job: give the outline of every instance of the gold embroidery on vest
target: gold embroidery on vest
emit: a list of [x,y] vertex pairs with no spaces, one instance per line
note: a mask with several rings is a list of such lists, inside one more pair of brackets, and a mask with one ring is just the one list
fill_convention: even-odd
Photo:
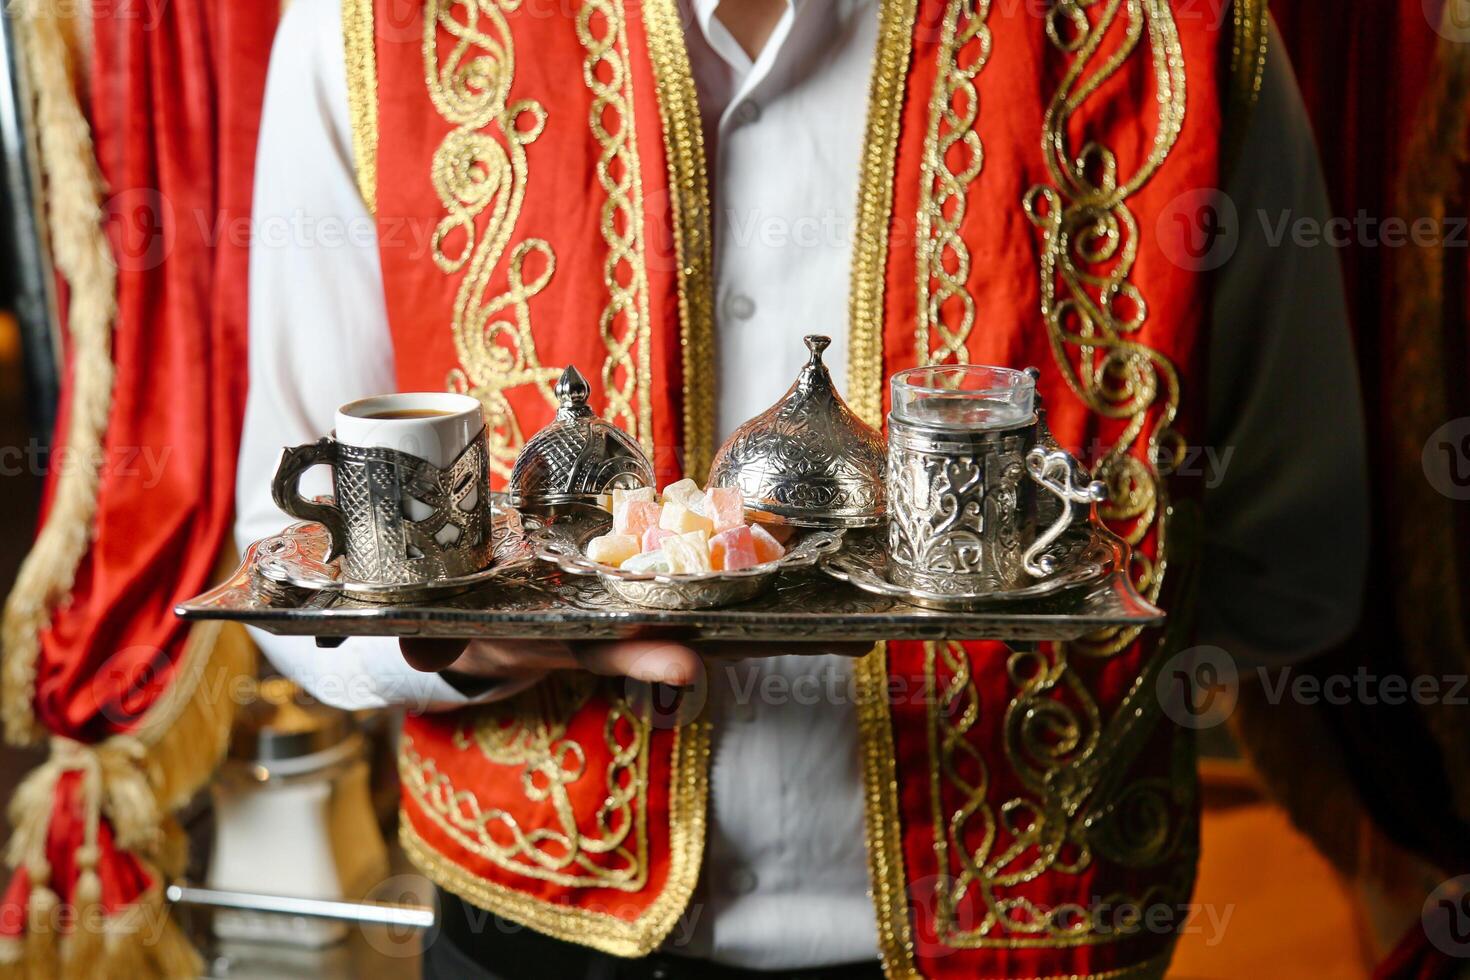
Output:
[[708,724],[695,722],[672,733],[671,759],[673,768],[669,814],[670,834],[670,865],[667,880],[659,896],[633,921],[605,910],[543,900],[468,872],[465,868],[448,859],[420,836],[411,819],[399,820],[399,839],[410,860],[437,884],[488,910],[564,941],[573,942],[621,957],[645,956],[663,942],[686,907],[700,869],[705,830],[709,741]]
[[341,11],[348,99],[351,122],[354,166],[359,191],[369,211],[376,214],[377,149],[378,139],[378,102],[373,0],[342,0]]
[[[967,342],[975,320],[975,304],[968,287],[972,259],[959,230],[965,218],[967,190],[982,170],[984,153],[976,125],[980,103],[974,81],[989,57],[992,39],[988,23],[990,0],[949,0],[944,17],[937,60],[939,66],[929,104],[929,122],[924,147],[917,224],[917,307],[916,350],[919,364],[969,361]],[[946,309],[958,306],[959,322],[947,323]],[[960,154],[961,166],[951,167],[951,155]]]
[[883,0],[879,9],[879,36],[869,90],[864,150],[861,166],[851,283],[848,384],[850,406],[868,425],[882,426],[884,297],[900,119],[910,62],[918,0]]
[[[1105,721],[1095,698],[1068,662],[1069,653],[1106,657],[1125,649],[1139,634],[1134,630],[1105,633],[1074,644],[1010,652],[1006,677],[1016,692],[1005,712],[1002,743],[1010,769],[1025,791],[993,807],[988,773],[970,740],[980,704],[968,657],[959,644],[926,645],[932,812],[936,851],[946,883],[937,890],[936,925],[941,942],[958,947],[1050,947],[1117,942],[1116,930],[1100,928],[1089,909],[1073,902],[1043,908],[1013,889],[1044,874],[1080,875],[1098,856],[1130,868],[1156,867],[1177,856],[1189,827],[1188,800],[1158,779],[1122,785],[1129,766],[1152,731],[1158,713],[1152,682],[1161,657],[1156,652],[1112,716]],[[1179,452],[1172,426],[1179,404],[1179,375],[1167,358],[1133,339],[1148,313],[1142,295],[1128,279],[1137,255],[1139,228],[1126,200],[1162,166],[1183,126],[1184,53],[1165,0],[1114,0],[1091,20],[1087,4],[1070,0],[1051,8],[1046,27],[1053,45],[1073,58],[1044,120],[1043,153],[1055,184],[1035,187],[1025,196],[1025,211],[1042,232],[1042,308],[1056,360],[1072,390],[1100,417],[1124,420],[1123,433],[1096,464],[1112,495],[1102,515],[1135,546],[1144,539],[1167,502],[1159,464]],[[1072,153],[1067,130],[1073,113],[1135,54],[1146,31],[1157,89],[1158,129],[1150,154],[1136,173],[1120,181],[1115,154],[1095,141]],[[1191,872],[1176,860],[1159,880],[1137,893],[1096,896],[1110,907],[1173,902],[1187,894]],[[1156,527],[1157,565],[1136,552],[1135,575],[1141,589],[1155,599],[1164,574],[1162,522]],[[1121,46],[1087,74],[1105,39],[1116,36],[1120,14],[1124,19]],[[977,902],[974,925],[960,922],[959,908]],[[946,800],[956,796],[964,802],[952,810]]]
[[683,474],[702,479],[713,459],[715,428],[712,241],[708,181],[697,97],[684,40],[684,24],[675,0],[647,0],[644,5],[647,45],[654,72],[667,161],[673,237],[679,269],[678,283],[683,381],[684,458],[681,462]]
[[[650,327],[643,227],[644,209],[631,77],[628,66],[626,24],[621,0],[584,0],[575,21],[578,38],[587,52],[583,65],[583,78],[594,97],[589,113],[589,127],[601,150],[596,167],[597,179],[608,195],[601,212],[600,230],[609,250],[604,263],[604,280],[610,297],[600,320],[601,335],[608,354],[601,373],[607,402],[604,416],[637,438],[646,454],[653,455],[652,431]],[[594,22],[603,25],[600,33],[594,30]]]
[[[539,137],[547,121],[544,107],[532,99],[508,101],[515,72],[514,40],[503,11],[515,11],[518,0],[426,0],[422,54],[429,94],[438,112],[455,126],[435,151],[431,180],[446,212],[430,238],[433,261],[447,275],[467,269],[455,297],[452,328],[460,366],[449,373],[449,388],[476,396],[485,408],[492,472],[508,477],[524,437],[505,392],[523,385],[534,385],[552,407],[556,404],[552,386],[560,370],[540,364],[532,330],[529,302],[550,283],[556,256],[546,240],[528,237],[510,249],[504,289],[493,294],[489,285],[511,240],[521,212],[528,176],[526,147]],[[454,41],[448,53],[440,58],[440,31]],[[476,220],[489,209],[483,236],[477,236]]]
[[[1126,200],[1154,175],[1170,153],[1183,126],[1185,99],[1183,51],[1167,0],[1113,0],[1093,25],[1083,3],[1070,0],[1053,8],[1047,19],[1047,33],[1059,50],[1075,56],[1044,118],[1043,155],[1054,184],[1033,186],[1024,199],[1025,211],[1042,234],[1041,285],[1042,309],[1057,366],[1073,392],[1099,417],[1125,421],[1123,431],[1095,464],[1096,475],[1108,484],[1109,500],[1100,510],[1112,528],[1134,546],[1134,578],[1141,592],[1151,599],[1158,598],[1165,565],[1165,522],[1155,520],[1167,506],[1167,490],[1160,472],[1177,464],[1185,448],[1173,427],[1180,403],[1180,374],[1167,357],[1134,339],[1147,318],[1147,304],[1129,278],[1138,254],[1139,226]],[[1158,125],[1148,156],[1135,173],[1121,181],[1114,152],[1090,140],[1076,153],[1069,147],[1068,127],[1074,113],[1133,54],[1146,27],[1155,78]],[[1106,655],[1125,649],[1140,632],[1135,629],[1109,631],[1077,645],[1089,654]],[[1123,45],[1089,76],[1083,74],[1124,7],[1127,13]],[[1156,535],[1156,560],[1136,549],[1152,528]]]
[[596,813],[594,832],[583,833],[567,787],[590,776],[584,747],[566,736],[566,723],[591,697],[596,679],[581,676],[546,682],[503,706],[493,706],[476,714],[473,732],[461,727],[453,736],[458,751],[480,750],[495,764],[521,767],[521,791],[529,804],[550,805],[556,825],[524,831],[512,815],[498,808],[484,809],[473,790],[457,788],[432,760],[420,755],[407,735],[400,750],[400,771],[406,790],[423,813],[464,849],[507,870],[568,887],[595,887],[637,892],[647,883],[647,772],[651,724],[620,699],[611,706],[604,728],[604,744],[612,756],[604,775],[606,793]]

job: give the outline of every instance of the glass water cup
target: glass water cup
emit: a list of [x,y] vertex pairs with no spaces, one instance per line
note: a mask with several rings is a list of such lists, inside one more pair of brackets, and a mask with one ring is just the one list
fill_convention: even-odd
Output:
[[965,364],[921,367],[899,372],[891,380],[892,416],[899,421],[920,426],[972,431],[1014,428],[1031,420],[1034,413],[1036,377],[1032,372],[1000,367]]

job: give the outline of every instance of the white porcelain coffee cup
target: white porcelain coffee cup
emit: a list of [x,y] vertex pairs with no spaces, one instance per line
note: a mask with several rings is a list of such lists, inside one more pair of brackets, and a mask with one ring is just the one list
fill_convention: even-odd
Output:
[[[483,570],[491,561],[491,534],[485,425],[479,400],[450,392],[384,394],[347,403],[336,411],[334,434],[315,443],[285,449],[271,489],[277,505],[294,517],[323,524],[332,540],[327,559],[343,556],[343,572],[353,580],[374,584],[414,584],[456,579]],[[335,501],[309,500],[301,495],[301,475],[318,464],[332,467]]]
[[[416,456],[440,468],[447,468],[484,428],[481,402],[469,396],[451,393],[426,392],[379,395],[344,404],[335,413],[335,439],[340,444],[365,448],[386,448]],[[431,510],[420,501],[408,497],[404,502],[405,513],[413,520],[424,520]],[[413,417],[398,417],[410,413],[424,413]]]

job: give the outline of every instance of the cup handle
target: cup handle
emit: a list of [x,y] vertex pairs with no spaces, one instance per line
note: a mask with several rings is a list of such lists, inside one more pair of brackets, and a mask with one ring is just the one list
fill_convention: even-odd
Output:
[[1055,569],[1055,561],[1051,556],[1044,554],[1045,550],[1063,534],[1073,519],[1072,504],[1092,504],[1106,500],[1106,485],[1096,479],[1079,488],[1073,484],[1074,459],[1061,449],[1049,450],[1038,445],[1027,454],[1026,465],[1028,473],[1035,482],[1061,499],[1063,504],[1061,513],[1055,522],[1041,534],[1023,554],[1023,565],[1027,573],[1038,578],[1050,575]]
[[316,464],[335,464],[337,445],[331,438],[323,437],[317,443],[284,448],[272,484],[272,496],[277,506],[287,514],[298,519],[320,523],[327,530],[329,537],[329,550],[323,561],[328,562],[342,555],[346,540],[346,523],[342,512],[337,505],[308,500],[301,495],[299,487],[301,476]]

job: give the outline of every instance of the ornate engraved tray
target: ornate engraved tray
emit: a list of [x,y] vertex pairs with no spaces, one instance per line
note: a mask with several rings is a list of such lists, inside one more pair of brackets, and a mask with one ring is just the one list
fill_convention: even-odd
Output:
[[[301,522],[248,547],[241,566],[221,585],[176,607],[176,613],[185,620],[218,619],[242,622],[281,635],[315,635],[322,646],[333,646],[345,637],[363,635],[571,639],[616,639],[661,637],[686,640],[734,640],[783,642],[969,639],[1036,641],[1073,639],[1103,627],[1161,624],[1165,613],[1139,596],[1127,576],[1127,545],[1097,525],[1092,530],[1093,540],[1105,544],[1102,573],[1039,595],[1012,598],[964,612],[924,609],[835,580],[813,566],[781,570],[771,588],[747,603],[716,609],[665,610],[628,605],[608,593],[596,577],[569,575],[547,562],[527,560],[530,548],[515,510],[495,513],[496,555],[503,572],[457,594],[394,602],[369,601],[338,588],[306,588],[282,582],[281,562],[311,571],[311,578],[331,575],[336,562],[323,564],[328,539],[321,525]],[[846,538],[856,554],[869,555],[882,548],[883,529],[849,530]]]

